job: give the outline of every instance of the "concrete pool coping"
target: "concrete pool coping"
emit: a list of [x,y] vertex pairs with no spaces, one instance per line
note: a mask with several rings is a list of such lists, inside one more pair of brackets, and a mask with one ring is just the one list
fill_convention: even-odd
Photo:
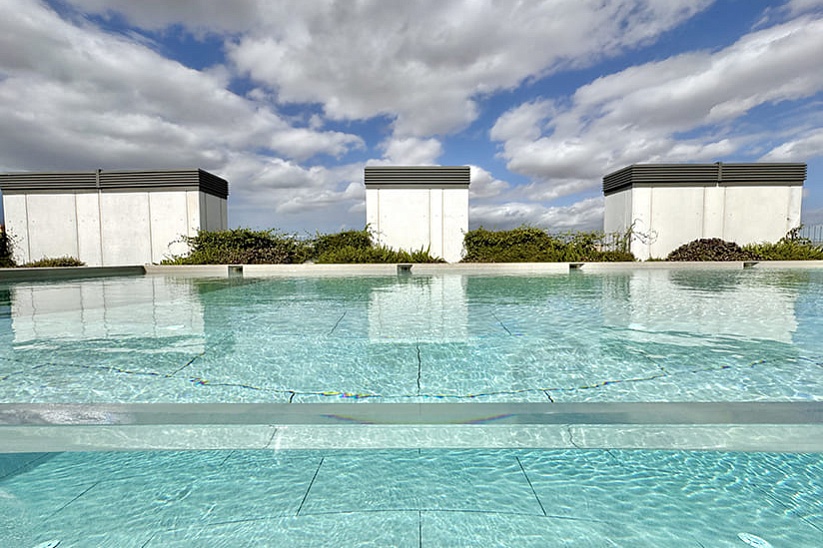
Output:
[[434,264],[423,263],[349,264],[248,265],[139,265],[104,267],[5,268],[0,268],[0,282],[30,282],[123,276],[157,275],[183,277],[243,277],[247,278],[270,277],[366,276],[390,276],[400,274],[423,275],[453,274],[474,275],[558,275],[573,272],[596,274],[632,270],[738,270],[751,268],[758,269],[823,269],[823,261],[740,261],[718,262],[657,262],[574,263],[472,263]]
[[145,265],[146,275],[243,277],[247,278],[266,277],[363,276],[388,276],[400,274],[423,275],[453,274],[474,275],[558,275],[572,272],[589,273],[603,273],[633,270],[739,270],[751,268],[760,269],[823,269],[823,261],[759,261],[699,262],[655,262],[592,263],[466,263],[438,264],[434,263],[348,264],[253,265],[209,265],[185,266]]
[[809,452],[823,452],[823,402],[653,402],[639,403],[592,403],[340,404],[253,404],[231,403],[193,404],[158,403],[134,404],[0,404],[0,445],[4,452],[241,449],[398,449],[421,448],[464,449],[614,449]]

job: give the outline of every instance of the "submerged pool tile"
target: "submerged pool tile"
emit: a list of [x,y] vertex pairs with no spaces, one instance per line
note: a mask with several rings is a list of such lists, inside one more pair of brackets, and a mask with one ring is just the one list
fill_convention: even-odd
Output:
[[761,492],[759,482],[741,481],[741,477],[765,478],[770,475],[743,472],[752,462],[745,453],[696,453],[671,453],[672,459],[661,461],[659,452],[603,451],[566,452],[524,453],[521,459],[536,493],[548,514],[569,517],[583,516],[616,527],[611,537],[619,545],[635,545],[633,539],[641,538],[650,531],[668,539],[666,546],[679,538],[709,546],[736,545],[738,532],[748,532],[767,539],[775,546],[814,546],[822,533],[811,520],[792,514],[786,506]]
[[509,455],[493,452],[478,452],[427,450],[406,450],[402,451],[368,451],[349,456],[332,454],[324,459],[300,514],[317,514],[335,512],[404,510],[453,510],[503,512],[522,514],[539,514],[540,509],[516,460]]
[[278,546],[303,547],[325,546],[404,547],[414,548],[419,547],[419,512],[368,512],[363,513],[320,515],[242,521],[207,525],[195,525],[185,528],[159,532],[146,544],[146,548],[205,546],[219,548]]
[[125,522],[136,538],[144,537],[144,542],[155,531],[204,524],[295,515],[312,479],[319,458],[303,453],[292,456],[266,451],[243,451],[229,452],[211,451],[207,452],[159,452],[91,454],[65,453],[28,472],[4,481],[0,489],[10,502],[19,501],[19,526],[30,538],[34,535],[61,538],[67,546],[84,544],[86,538],[106,538],[113,523],[122,528]]
[[348,340],[331,337],[321,337],[269,341],[265,344],[254,347],[235,348],[230,355],[219,352],[207,354],[184,371],[187,376],[202,378],[212,385],[239,384],[266,390],[292,391],[308,395],[329,392],[364,394],[415,394],[417,389],[418,360],[416,346],[406,344],[374,344],[363,338]]

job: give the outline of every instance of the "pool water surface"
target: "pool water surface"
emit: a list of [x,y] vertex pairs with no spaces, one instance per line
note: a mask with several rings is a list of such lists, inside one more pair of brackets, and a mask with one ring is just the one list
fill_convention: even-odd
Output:
[[823,414],[823,269],[648,269],[532,276],[455,274],[376,276],[194,278],[156,275],[0,285],[0,547],[111,546],[570,546],[815,547],[823,544],[823,454],[819,451]]

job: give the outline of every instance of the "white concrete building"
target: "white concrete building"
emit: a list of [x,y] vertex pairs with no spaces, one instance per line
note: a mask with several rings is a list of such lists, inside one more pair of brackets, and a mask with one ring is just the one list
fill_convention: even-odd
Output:
[[806,165],[798,163],[784,164],[717,164],[663,164],[633,165],[607,175],[603,179],[605,202],[604,231],[609,233],[633,230],[631,251],[638,259],[663,258],[681,245],[700,238],[717,238],[743,245],[752,243],[775,242],[800,225],[802,189],[806,176]]
[[468,192],[470,181],[470,167],[464,166],[411,167],[403,166],[379,167],[365,167],[367,223],[380,244],[393,248],[411,251],[428,249],[433,256],[441,257],[449,262],[456,262],[461,259],[463,251],[463,238],[468,229]]
[[74,173],[14,173],[0,174],[6,229],[13,239],[15,258],[18,264],[50,257],[72,256],[91,266],[111,266],[156,263],[170,256],[189,251],[181,236],[195,236],[199,230],[223,230],[227,228],[228,182],[202,169],[155,171],[98,171]]

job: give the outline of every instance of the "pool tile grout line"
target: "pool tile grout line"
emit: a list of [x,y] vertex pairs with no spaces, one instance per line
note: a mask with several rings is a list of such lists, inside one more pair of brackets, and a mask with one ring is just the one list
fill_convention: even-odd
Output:
[[46,519],[50,519],[67,507],[83,496],[96,486],[102,482],[100,481],[95,482],[69,501],[59,508],[50,514]]
[[306,491],[296,512],[295,516],[299,516],[315,481],[324,462],[325,457],[321,457],[321,459]]
[[422,510],[418,510],[418,548],[422,548],[423,544],[422,533]]
[[533,495],[539,506],[543,516],[547,516],[546,511],[538,495],[535,490],[531,481],[519,457],[520,456],[514,456],[524,476]]
[[174,371],[165,375],[165,377],[170,378],[174,376],[181,371],[192,365],[197,360],[205,355],[205,351],[198,354],[193,357],[185,364]]
[[416,343],[417,370],[417,377],[416,381],[417,387],[417,396],[419,397],[422,391],[421,384],[422,370],[422,366],[421,349],[419,343]]

